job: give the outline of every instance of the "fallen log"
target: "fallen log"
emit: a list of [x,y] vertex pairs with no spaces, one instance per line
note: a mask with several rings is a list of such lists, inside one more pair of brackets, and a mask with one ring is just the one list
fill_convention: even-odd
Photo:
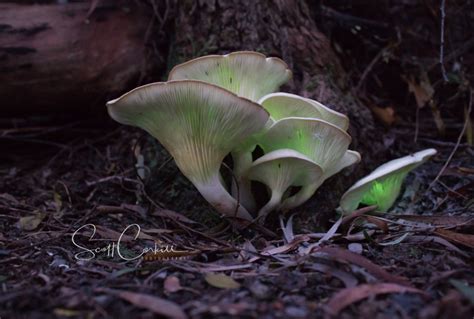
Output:
[[91,9],[91,3],[48,4],[44,5],[7,3],[0,3],[0,116],[36,114],[75,110],[86,111],[103,107],[104,100],[138,83],[138,78],[148,69],[144,41],[146,30],[150,22],[138,7],[119,5],[116,2]]

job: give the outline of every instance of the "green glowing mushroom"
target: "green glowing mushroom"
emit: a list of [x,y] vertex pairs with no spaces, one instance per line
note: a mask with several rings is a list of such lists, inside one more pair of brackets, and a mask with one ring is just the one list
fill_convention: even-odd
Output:
[[108,111],[111,117],[121,123],[140,127],[159,140],[162,145],[169,151],[182,173],[192,182],[207,201],[215,207],[217,211],[230,217],[235,216],[249,220],[253,219],[244,207],[238,205],[237,201],[230,195],[222,183],[219,170],[224,157],[238,144],[247,137],[257,132],[263,128],[269,117],[268,113],[259,105],[219,87],[205,82],[189,80],[154,83],[137,88],[112,101],[107,102]]
[[359,204],[370,205],[376,205],[379,212],[387,212],[394,203],[400,192],[403,181],[409,172],[428,160],[429,158],[438,152],[434,149],[427,149],[404,157],[390,161],[380,166],[367,176],[363,178],[356,183],[343,194],[340,203],[340,207],[344,213],[349,213],[357,209]]
[[267,185],[271,192],[270,200],[259,210],[258,215],[259,222],[263,224],[266,217],[269,213],[277,208],[281,203],[283,196],[290,186],[305,186],[312,183],[316,180],[319,180],[323,174],[321,167],[315,163],[308,157],[296,151],[289,149],[281,149],[270,152],[261,157],[254,162],[246,174],[250,179],[259,181]]
[[278,92],[269,94],[261,98],[258,102],[260,104],[269,112],[272,120],[277,121],[284,118],[293,117],[299,117],[319,119],[326,121],[346,131],[349,125],[349,120],[347,116],[331,109],[316,101],[296,95],[287,93]]
[[[210,55],[197,58],[176,66],[170,72],[168,79],[173,80],[193,79],[211,83],[224,88],[240,96],[256,101],[266,94],[276,91],[279,87],[290,79],[292,74],[285,62],[278,58],[266,56],[260,53],[248,51],[241,51],[223,55]],[[241,140],[232,151],[232,156],[234,164],[233,172],[238,184],[232,182],[232,195],[250,211],[254,211],[256,206],[250,188],[250,182],[241,175],[248,169],[252,162],[252,152],[255,148],[254,140],[251,136],[246,140]]]
[[285,83],[291,78],[292,74],[285,62],[278,58],[272,57],[268,58],[264,55],[260,53],[248,51],[242,51],[240,52],[235,52],[225,55],[210,55],[197,58],[176,66],[171,71],[168,78],[170,80],[178,80],[191,79],[198,80],[214,84],[224,88],[240,96],[256,101],[267,94],[276,91],[281,85]]
[[259,144],[266,153],[285,148],[295,150],[306,156],[322,168],[323,174],[320,178],[306,185],[296,194],[284,200],[279,209],[285,210],[293,208],[301,204],[310,198],[325,179],[338,172],[348,166],[360,161],[360,155],[356,152],[347,150],[352,138],[344,131],[340,128],[323,120],[297,117],[280,119],[274,124],[263,134],[259,140]]
[[323,171],[329,170],[332,166],[337,165],[339,160],[343,157],[351,141],[351,137],[344,131],[338,127],[324,120],[298,117],[292,117],[288,118],[284,118],[276,122],[263,134],[259,140],[259,144],[266,153],[279,149],[287,148],[295,150],[305,155],[322,167]]

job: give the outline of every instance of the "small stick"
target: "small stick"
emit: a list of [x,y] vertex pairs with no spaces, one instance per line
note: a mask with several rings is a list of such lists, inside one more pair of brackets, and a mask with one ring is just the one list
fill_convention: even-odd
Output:
[[446,72],[444,64],[444,44],[445,14],[445,0],[442,0],[440,9],[441,15],[441,22],[440,43],[440,54],[439,61],[441,68],[443,79],[446,82],[450,81],[449,80],[446,74]]
[[430,184],[427,189],[425,193],[426,194],[438,180],[448,166],[457,150],[461,142],[463,135],[464,135],[468,125],[469,119],[470,114],[472,109],[472,103],[473,93],[472,88],[470,88],[469,95],[470,96],[469,101],[469,106],[467,112],[467,116],[464,123],[462,130],[459,135],[456,144],[444,165],[439,172],[435,178]]

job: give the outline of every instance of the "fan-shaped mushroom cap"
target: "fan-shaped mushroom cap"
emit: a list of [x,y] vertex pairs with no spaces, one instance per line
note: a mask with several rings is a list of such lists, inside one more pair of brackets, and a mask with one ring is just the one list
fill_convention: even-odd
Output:
[[242,51],[240,52],[235,52],[225,55],[211,55],[197,58],[174,67],[169,74],[169,80],[179,80],[190,79],[199,80],[217,85],[233,92],[240,96],[256,101],[266,94],[276,91],[280,86],[288,81],[292,75],[286,63],[280,59],[272,57],[268,58],[264,55],[256,52],[248,51]]
[[322,177],[323,171],[320,166],[315,163],[308,157],[296,151],[289,149],[279,149],[266,154],[255,161],[247,172],[247,178],[259,181],[267,185],[271,191],[271,200],[259,211],[259,216],[261,223],[266,215],[274,209],[280,204],[283,195],[290,186],[304,186],[313,183]]
[[396,159],[388,162],[380,166],[367,176],[363,178],[356,183],[343,194],[340,202],[340,206],[345,213],[349,213],[355,210],[360,203],[368,205],[377,205],[379,211],[386,212],[393,204],[398,196],[404,179],[409,172],[426,161],[437,152],[435,149],[427,149],[398,159]]
[[315,100],[310,99],[306,99],[315,106],[322,114],[322,119],[340,128],[346,132],[349,126],[349,119],[347,116],[332,109]]
[[349,123],[348,117],[341,113],[335,111],[316,101],[293,94],[279,92],[269,94],[261,98],[257,103],[261,104],[270,114],[272,120],[277,121],[284,118],[293,117],[298,117],[320,119],[328,122],[344,130],[347,130]]
[[323,119],[320,111],[310,102],[305,98],[297,95],[279,92],[268,94],[261,98],[258,102],[260,104],[269,112],[271,118],[275,121],[290,117],[301,117],[308,118]]
[[[235,214],[237,204],[220,183],[220,176],[219,171],[223,158],[243,139],[263,128],[270,115],[259,105],[214,85],[198,81],[184,80],[149,84],[135,89],[114,100],[107,103],[108,111],[111,117],[121,123],[140,127],[159,140],[162,145],[170,152],[179,168],[186,177],[191,180],[201,193],[219,212],[229,215]],[[238,216],[249,219],[250,215],[240,206]]]
[[342,158],[338,161],[336,165],[332,166],[326,171],[324,175],[324,179],[326,179],[338,173],[343,169],[347,167],[355,164],[360,162],[361,161],[361,157],[359,153],[355,151],[351,150],[347,150],[344,154]]
[[323,120],[294,117],[281,119],[274,124],[262,136],[259,141],[259,144],[266,153],[276,150],[286,148],[295,150],[307,156],[317,164],[325,171],[331,171],[333,166],[337,166],[339,161],[343,156],[347,149],[351,141],[351,137],[345,132],[339,128]]

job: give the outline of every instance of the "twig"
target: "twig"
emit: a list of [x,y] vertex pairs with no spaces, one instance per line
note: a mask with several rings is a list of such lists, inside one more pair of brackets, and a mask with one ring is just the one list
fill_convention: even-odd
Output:
[[[469,40],[465,42],[464,42],[462,46],[454,51],[448,55],[443,59],[443,62],[449,62],[453,60],[459,56],[464,54],[470,50],[474,45],[474,38],[473,38]],[[435,62],[429,66],[428,71],[432,70],[434,68],[439,65],[439,61]]]
[[361,77],[355,89],[356,93],[357,92],[359,91],[367,76],[374,66],[383,56],[386,52],[389,52],[392,48],[396,48],[401,42],[401,40],[400,33],[397,28],[397,41],[394,43],[390,43],[380,50],[379,52],[373,59],[366,68],[361,76]]
[[441,0],[441,5],[440,9],[441,15],[441,22],[440,43],[440,54],[439,61],[441,68],[443,78],[445,82],[448,82],[449,80],[446,74],[446,72],[444,64],[444,44],[445,14],[445,0]]
[[[432,187],[438,180],[448,166],[457,150],[461,142],[463,135],[464,135],[468,125],[469,118],[470,117],[466,117],[462,130],[459,135],[456,144],[453,149],[447,160],[435,178],[430,184],[425,193],[429,191]],[[472,88],[470,88],[469,93],[469,106],[467,112],[468,116],[471,112],[472,108],[472,104],[473,94]]]
[[359,81],[355,89],[357,93],[357,91],[359,91],[367,76],[374,66],[383,55],[388,49],[391,45],[385,47],[381,50],[379,52],[373,59],[366,68],[361,76]]
[[419,116],[420,108],[418,105],[416,111],[415,123],[415,127],[414,142],[416,143],[418,139],[419,131]]
[[[430,143],[435,145],[442,146],[452,146],[456,145],[456,143],[444,141],[439,141],[427,138],[421,137],[418,140]],[[471,146],[467,143],[460,143],[459,146],[462,147],[469,147]]]
[[98,179],[99,180],[93,181],[86,181],[86,185],[88,186],[92,186],[101,183],[108,182],[112,180],[116,180],[130,182],[140,184],[140,182],[134,179],[128,178],[127,177],[114,175],[115,176],[110,176]]
[[351,24],[361,24],[372,27],[386,28],[390,28],[390,25],[388,23],[379,21],[371,20],[354,16],[344,13],[342,13],[331,8],[323,5],[321,5],[321,14],[326,17],[337,20],[339,23],[345,21]]

